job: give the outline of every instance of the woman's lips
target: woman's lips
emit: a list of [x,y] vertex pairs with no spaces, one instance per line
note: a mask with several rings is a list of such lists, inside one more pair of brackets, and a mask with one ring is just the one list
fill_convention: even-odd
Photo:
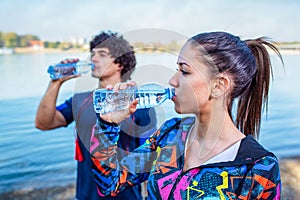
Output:
[[177,97],[176,98],[176,94],[174,94],[171,99],[172,101],[176,101]]

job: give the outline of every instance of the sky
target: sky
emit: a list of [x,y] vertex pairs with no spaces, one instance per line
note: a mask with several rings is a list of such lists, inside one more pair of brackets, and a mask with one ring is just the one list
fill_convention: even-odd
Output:
[[[20,35],[31,34],[38,36],[41,40],[54,41],[68,40],[72,38],[83,37],[89,39],[102,30],[110,30],[124,34],[128,33],[137,40],[149,38],[156,39],[160,37],[156,33],[162,33],[165,39],[174,36],[183,36],[188,38],[201,32],[220,31],[226,31],[246,39],[251,38],[266,36],[276,41],[284,41],[289,42],[300,41],[300,0],[294,0],[194,0],[149,0],[147,1],[139,0],[32,0],[0,0],[0,32],[15,32]],[[139,38],[141,34],[143,37]]]

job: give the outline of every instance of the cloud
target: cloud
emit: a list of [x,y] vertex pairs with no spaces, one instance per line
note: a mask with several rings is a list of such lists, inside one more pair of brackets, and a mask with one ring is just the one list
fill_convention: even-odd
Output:
[[223,30],[246,37],[253,37],[266,35],[278,40],[291,41],[300,40],[298,33],[300,28],[298,24],[300,17],[298,10],[300,2],[293,0],[282,1],[276,0],[271,2],[266,0],[256,1],[248,0],[239,2],[231,0],[226,1],[216,0],[204,0],[200,1],[192,0],[188,1],[172,0],[164,0],[144,1],[132,0],[128,1],[116,0],[112,1],[106,0],[99,1],[93,0],[79,1],[81,0],[45,0],[41,1],[37,0],[26,1],[8,0],[2,0],[0,3],[0,19],[8,19],[0,22],[1,31],[11,31],[23,34],[34,34],[38,36],[42,39],[55,40],[67,39],[71,37],[85,37],[89,38],[101,30],[111,30],[119,32],[126,32],[143,28],[159,28],[172,30],[181,34],[190,36],[205,31]]

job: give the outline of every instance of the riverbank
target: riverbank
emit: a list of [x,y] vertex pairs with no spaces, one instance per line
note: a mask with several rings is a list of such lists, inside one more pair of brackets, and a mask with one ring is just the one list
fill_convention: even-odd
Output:
[[[20,54],[29,54],[42,53],[40,54],[47,53],[78,53],[87,52],[90,50],[87,48],[72,48],[68,49],[50,48],[43,48],[35,49],[31,47],[18,47],[13,49],[13,53],[9,53],[11,54],[15,53]],[[135,52],[140,54],[145,53],[153,53],[172,52],[178,52],[176,51],[164,51],[160,49],[155,50],[150,48],[149,49],[145,48],[147,49],[136,48],[138,49],[135,49]],[[300,49],[290,49],[282,48],[284,49],[279,48],[280,53],[283,55],[299,55],[300,53]],[[272,54],[275,52],[271,51],[269,52]]]
[[74,200],[75,198],[75,184],[70,184],[72,185],[54,187],[37,189],[25,190],[14,191],[1,194],[0,195],[0,199],[7,200]]
[[[39,189],[29,190],[24,190],[16,191],[0,194],[0,199],[11,200],[52,200],[70,200],[75,199],[75,185],[70,185],[59,187],[55,187]],[[300,189],[298,184],[300,183],[300,157],[295,157],[293,158],[288,158],[280,159],[280,165],[282,184],[282,200],[293,200],[297,199],[300,195]]]
[[16,47],[18,48],[14,48],[14,53],[19,54],[33,54],[38,53],[36,54],[53,53],[78,53],[87,52],[88,50],[89,49],[79,48],[73,48],[67,49],[51,48],[42,48],[36,49],[29,47]]
[[300,193],[300,189],[299,185],[300,181],[300,157],[295,157],[293,158],[289,158],[281,159],[280,162],[280,167],[282,183],[282,199],[285,200],[292,200],[299,199]]

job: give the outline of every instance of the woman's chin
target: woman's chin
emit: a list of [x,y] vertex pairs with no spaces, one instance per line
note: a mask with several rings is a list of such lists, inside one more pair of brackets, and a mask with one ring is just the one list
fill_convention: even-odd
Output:
[[179,106],[175,106],[174,108],[176,113],[181,114],[183,114],[182,110]]

